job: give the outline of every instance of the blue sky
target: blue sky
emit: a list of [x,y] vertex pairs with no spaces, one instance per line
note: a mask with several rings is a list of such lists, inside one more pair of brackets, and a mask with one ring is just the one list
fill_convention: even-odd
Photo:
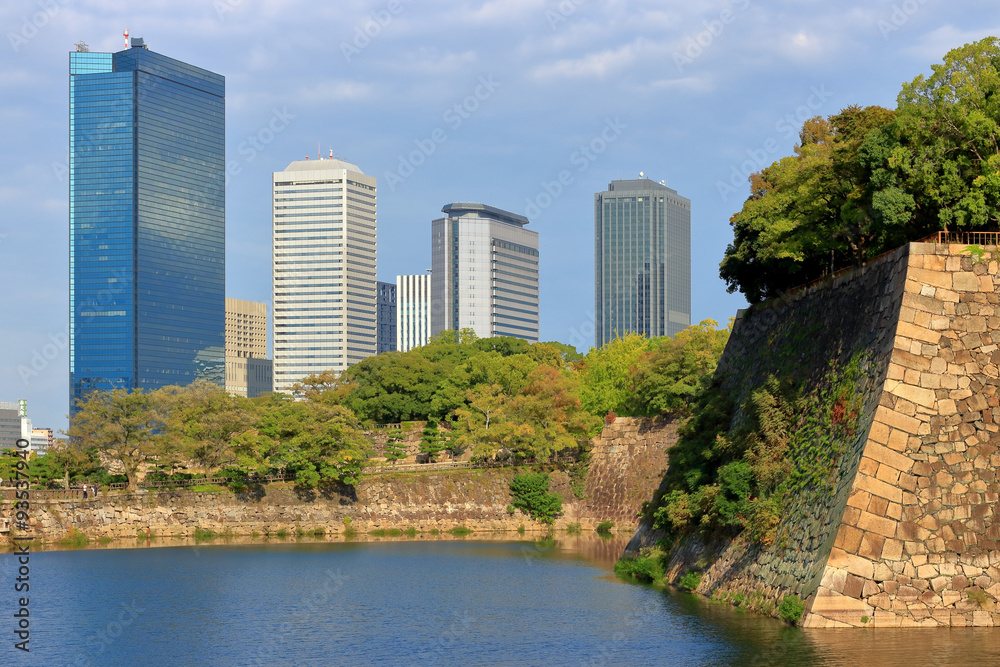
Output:
[[449,201],[479,201],[530,216],[541,243],[542,339],[569,342],[584,351],[593,340],[593,195],[614,179],[635,178],[640,171],[692,200],[692,320],[728,320],[745,301],[726,292],[716,269],[732,233],[727,221],[748,195],[745,175],[791,153],[802,120],[854,104],[894,106],[900,84],[926,72],[952,48],[1000,32],[1000,10],[994,1],[888,0],[836,2],[761,0],[661,2],[634,0],[529,0],[457,1],[153,0],[133,4],[100,0],[6,0],[0,11],[0,400],[27,399],[34,425],[65,429],[68,407],[67,54],[81,40],[93,51],[120,51],[126,26],[155,51],[221,73],[227,84],[227,295],[270,302],[270,173],[319,150],[355,163],[379,180],[379,277],[387,281],[402,273],[421,273],[430,266],[430,222]]

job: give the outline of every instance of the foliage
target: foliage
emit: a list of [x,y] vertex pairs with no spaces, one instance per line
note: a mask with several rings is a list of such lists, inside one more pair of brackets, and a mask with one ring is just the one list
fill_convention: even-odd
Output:
[[431,463],[445,448],[445,441],[439,429],[438,423],[433,420],[429,420],[426,424],[423,430],[420,445],[420,449],[421,453],[427,454]]
[[137,483],[138,466],[156,455],[160,450],[161,438],[156,434],[165,426],[152,393],[115,389],[107,392],[92,392],[77,402],[78,410],[71,423],[68,433],[71,439],[71,447],[107,456],[122,466],[125,472],[129,490],[135,490]]
[[85,548],[89,542],[88,537],[83,533],[72,527],[65,536],[57,540],[56,543],[61,546],[69,548]]
[[781,520],[789,515],[789,502],[794,499],[812,500],[832,494],[835,474],[846,444],[854,434],[860,414],[861,398],[856,388],[864,376],[864,354],[858,353],[840,370],[832,367],[820,383],[810,388],[771,377],[751,392],[742,407],[743,421],[739,427],[729,433],[732,406],[724,392],[715,385],[700,396],[693,416],[679,430],[679,441],[671,451],[671,462],[661,492],[648,511],[655,527],[679,534],[697,530],[733,535],[742,533],[753,542],[767,545],[786,538],[780,531]]
[[778,613],[781,619],[792,625],[796,624],[801,617],[805,609],[804,602],[800,599],[798,595],[786,595],[779,604]]
[[693,400],[711,379],[730,335],[732,323],[726,329],[718,329],[718,323],[713,320],[704,320],[699,324],[687,328],[672,338],[660,338],[655,348],[638,356],[630,372],[631,392],[626,402],[630,415],[651,417],[663,414],[685,415],[690,413]]
[[734,235],[719,269],[730,291],[741,291],[752,304],[777,295],[792,287],[820,277],[839,267],[856,265],[883,252],[941,229],[997,228],[1000,211],[1000,39],[990,37],[949,52],[929,77],[919,76],[901,87],[895,112],[879,107],[849,107],[830,117],[809,119],[804,123],[794,155],[782,159],[750,177],[751,192],[742,209],[731,218]]
[[658,345],[659,339],[649,339],[640,334],[629,333],[613,340],[602,347],[591,349],[579,366],[580,388],[580,399],[582,408],[591,414],[602,415],[612,412],[621,415],[630,415],[629,407],[632,390],[632,382],[630,373],[641,355],[653,349]]
[[475,531],[463,525],[458,525],[447,531],[446,532],[459,537],[468,535],[473,533]]
[[549,492],[549,475],[544,473],[518,473],[513,478],[510,486],[514,507],[520,509],[537,521],[551,524],[561,510],[562,500],[557,494]]
[[663,579],[665,566],[665,555],[663,551],[656,548],[647,547],[640,550],[639,555],[635,556],[624,556],[617,561],[614,567],[615,573],[626,578],[630,577],[644,582],[651,583],[659,582]]
[[702,574],[692,570],[685,573],[683,577],[680,580],[678,584],[680,588],[692,591],[696,590],[700,584],[702,579]]
[[610,535],[613,527],[615,525],[613,521],[607,520],[602,520],[595,529],[598,534],[605,535]]
[[579,535],[581,532],[581,523],[567,523],[565,529],[566,533],[570,535]]

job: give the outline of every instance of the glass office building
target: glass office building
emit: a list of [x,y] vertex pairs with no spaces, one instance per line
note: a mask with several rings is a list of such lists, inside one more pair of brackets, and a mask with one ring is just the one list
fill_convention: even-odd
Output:
[[652,337],[676,334],[690,324],[691,300],[690,201],[662,183],[641,179],[612,181],[607,191],[595,193],[595,346],[600,347],[616,338],[633,332]]
[[147,50],[140,40],[132,39],[132,48],[116,53],[70,53],[69,147],[70,299],[70,406],[92,390],[117,388],[150,389],[172,384],[185,385],[201,377],[224,386],[225,300],[225,208],[224,77]]

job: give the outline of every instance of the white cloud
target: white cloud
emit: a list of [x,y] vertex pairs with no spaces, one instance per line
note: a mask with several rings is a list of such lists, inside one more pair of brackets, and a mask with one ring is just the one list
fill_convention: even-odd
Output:
[[534,78],[543,80],[552,79],[604,78],[608,75],[622,69],[635,62],[637,53],[640,49],[641,39],[615,49],[608,49],[576,58],[561,59],[554,62],[540,65],[532,69],[531,74]]

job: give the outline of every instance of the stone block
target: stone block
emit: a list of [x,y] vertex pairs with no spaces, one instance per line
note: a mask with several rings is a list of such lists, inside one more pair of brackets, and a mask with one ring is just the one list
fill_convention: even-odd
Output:
[[979,291],[979,281],[976,275],[971,272],[958,272],[951,274],[952,282],[952,286],[944,285],[935,285],[947,288],[951,288],[957,291]]
[[884,536],[868,532],[864,532],[857,554],[872,561],[880,560],[885,540]]
[[[935,271],[914,267],[910,267],[907,272],[907,281],[911,280],[921,284],[931,286],[936,288],[953,289],[953,274],[942,271]],[[974,277],[975,278],[974,274],[968,274]],[[966,281],[962,284],[968,284]]]
[[910,434],[917,434],[921,421],[913,417],[901,414],[881,405],[876,409],[875,421],[885,424],[892,428],[896,428]]
[[941,332],[929,329],[904,322],[899,322],[897,326],[896,335],[917,341],[934,345],[939,344],[941,337]]
[[888,484],[878,479],[867,476],[859,476],[855,482],[855,488],[863,490],[886,499],[893,502],[901,502],[902,498],[902,490],[897,486]]
[[864,532],[852,526],[841,524],[835,540],[835,546],[843,550],[848,553],[857,554],[861,543]]

